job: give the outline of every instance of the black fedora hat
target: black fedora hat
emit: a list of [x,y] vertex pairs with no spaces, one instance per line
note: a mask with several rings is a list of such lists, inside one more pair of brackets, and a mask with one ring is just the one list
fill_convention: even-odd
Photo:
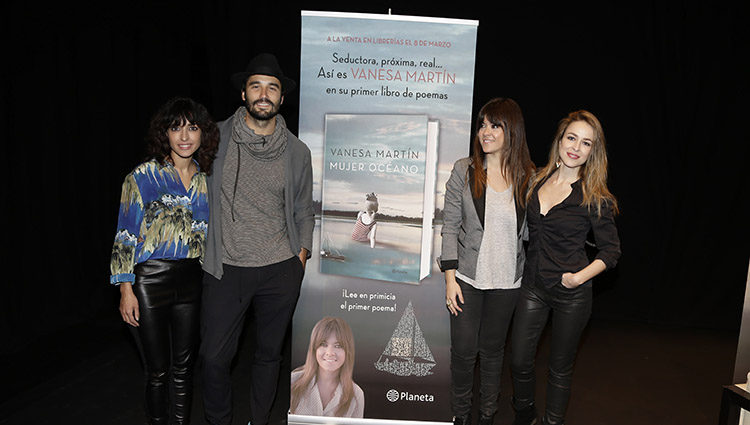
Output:
[[269,53],[261,53],[250,60],[245,71],[236,73],[231,76],[231,81],[234,86],[240,90],[244,90],[247,79],[252,75],[258,74],[272,76],[278,79],[281,83],[281,87],[282,93],[286,93],[292,90],[296,87],[295,81],[285,76],[275,56]]

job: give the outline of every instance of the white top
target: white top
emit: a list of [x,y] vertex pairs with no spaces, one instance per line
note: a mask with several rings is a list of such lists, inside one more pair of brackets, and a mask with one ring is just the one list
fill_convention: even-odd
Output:
[[[297,408],[290,413],[300,415],[325,416],[334,417],[341,399],[343,390],[341,384],[337,386],[332,399],[325,408],[323,408],[316,378],[313,378],[307,391],[301,397]],[[364,394],[360,387],[354,382],[353,387],[354,395],[347,411],[342,417],[362,418],[364,409]],[[302,376],[302,371],[294,371],[291,375],[291,382],[293,383]]]
[[478,289],[511,289],[520,287],[521,278],[514,281],[517,255],[516,214],[512,186],[501,192],[497,192],[487,184],[485,199],[485,217],[483,234],[477,261],[476,274],[474,280],[456,272],[456,277]]

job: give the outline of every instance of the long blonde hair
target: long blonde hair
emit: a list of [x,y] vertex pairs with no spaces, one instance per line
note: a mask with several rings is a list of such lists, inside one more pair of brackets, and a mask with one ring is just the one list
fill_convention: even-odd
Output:
[[595,207],[600,217],[602,203],[607,203],[616,215],[619,211],[617,201],[607,187],[607,175],[608,163],[604,133],[600,122],[593,114],[585,110],[579,110],[570,113],[559,122],[553,142],[551,146],[547,165],[540,169],[533,178],[526,196],[527,202],[534,189],[556,170],[560,160],[559,155],[559,145],[569,125],[574,122],[581,121],[590,125],[594,131],[594,138],[588,160],[579,168],[578,175],[581,182],[583,197],[582,205],[588,208]]
[[342,387],[342,395],[341,400],[335,412],[335,416],[344,416],[349,408],[354,396],[353,370],[355,353],[353,334],[350,327],[343,319],[335,317],[323,317],[314,327],[311,333],[305,364],[293,372],[301,371],[302,375],[291,386],[290,410],[293,414],[299,405],[301,398],[307,391],[313,379],[317,376],[318,364],[316,357],[316,349],[333,334],[345,352],[345,360],[339,371],[339,381]]

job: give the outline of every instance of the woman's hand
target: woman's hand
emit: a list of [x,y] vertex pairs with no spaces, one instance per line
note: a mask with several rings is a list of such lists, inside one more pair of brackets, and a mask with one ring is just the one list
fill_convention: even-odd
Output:
[[464,301],[461,289],[455,278],[455,270],[445,270],[446,290],[446,305],[451,314],[457,316],[459,312],[463,311],[458,304],[464,304]]
[[561,282],[563,286],[569,289],[574,289],[598,275],[606,269],[605,263],[601,259],[596,259],[584,268],[575,273],[564,273],[562,276]]
[[568,273],[563,273],[561,282],[563,286],[569,289],[574,289],[578,287],[581,283],[578,281],[577,274],[568,272]]
[[125,322],[132,326],[136,327],[140,326],[138,322],[140,317],[138,301],[132,290],[132,286],[130,282],[122,282],[120,286],[121,297],[119,309],[122,317]]

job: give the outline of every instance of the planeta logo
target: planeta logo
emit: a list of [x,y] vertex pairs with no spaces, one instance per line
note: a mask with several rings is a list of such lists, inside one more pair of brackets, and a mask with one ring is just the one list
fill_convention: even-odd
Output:
[[394,389],[390,389],[386,394],[387,400],[391,402],[401,401],[424,402],[434,402],[434,396],[431,394],[412,394],[408,392],[404,391],[400,392]]

